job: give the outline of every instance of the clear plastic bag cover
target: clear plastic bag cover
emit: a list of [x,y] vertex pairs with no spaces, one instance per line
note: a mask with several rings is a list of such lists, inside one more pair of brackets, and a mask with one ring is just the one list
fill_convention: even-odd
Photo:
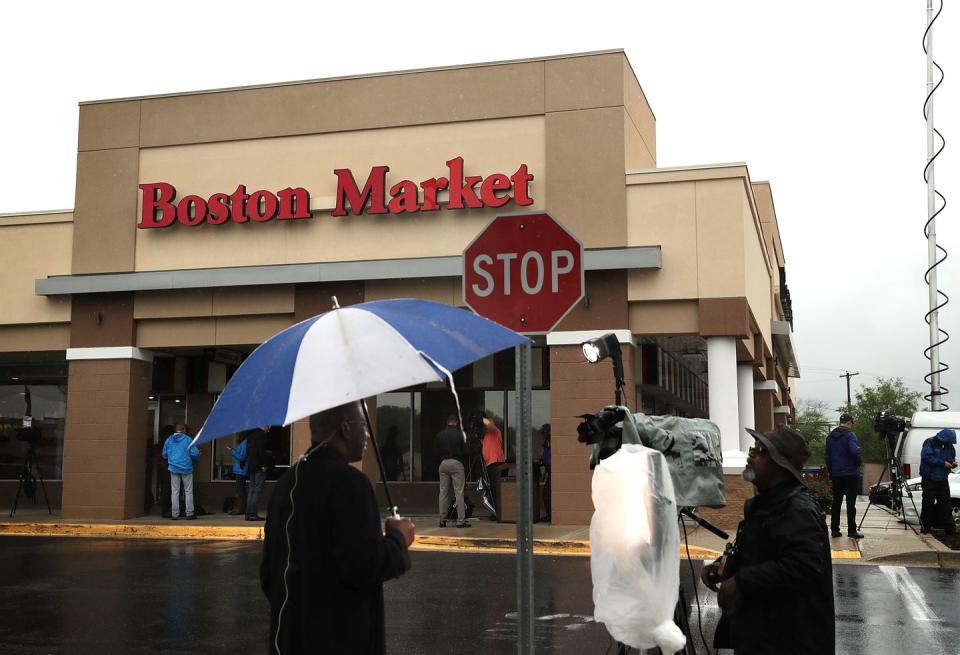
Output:
[[595,510],[590,527],[591,563],[595,620],[603,623],[614,639],[637,649],[660,647],[663,653],[674,653],[683,648],[686,639],[672,620],[679,593],[679,538],[677,509],[671,477],[662,453],[637,444],[624,444],[618,452],[599,463],[593,472],[592,495]]

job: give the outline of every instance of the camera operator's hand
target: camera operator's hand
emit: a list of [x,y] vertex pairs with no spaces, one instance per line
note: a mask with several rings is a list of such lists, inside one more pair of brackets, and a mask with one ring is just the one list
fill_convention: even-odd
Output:
[[404,538],[408,547],[413,543],[415,536],[415,525],[407,518],[388,518],[385,522],[385,529],[392,529],[400,533]]
[[726,580],[721,584],[718,592],[717,601],[721,611],[725,614],[731,614],[735,612],[737,603],[737,590],[735,576]]
[[707,588],[714,592],[718,592],[721,581],[719,571],[720,561],[716,561],[703,567],[700,576],[702,581]]
[[944,463],[945,468],[949,469],[953,469],[957,466],[956,462],[951,460],[946,460]]

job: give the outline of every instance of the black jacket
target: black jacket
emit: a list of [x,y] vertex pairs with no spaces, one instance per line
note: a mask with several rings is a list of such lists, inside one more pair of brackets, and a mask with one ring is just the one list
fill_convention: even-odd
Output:
[[455,459],[463,462],[466,458],[466,450],[463,435],[458,427],[446,427],[435,436],[434,446],[438,461],[441,462],[446,459]]
[[[801,483],[790,481],[746,501],[743,520],[738,527],[735,561],[732,569],[737,585],[739,600],[736,612],[722,618],[717,637],[719,646],[734,647],[737,655],[769,653],[816,655],[835,653],[835,628],[831,552],[824,516],[813,498]],[[724,645],[724,634],[732,643]]]
[[[264,551],[260,570],[261,586],[270,603],[270,654],[277,655],[274,640],[279,630],[280,654],[321,653],[381,654],[385,652],[383,581],[398,577],[411,566],[404,536],[395,531],[381,532],[381,521],[373,490],[366,476],[329,448],[320,448],[305,461],[287,471],[281,478],[271,499],[265,527]],[[295,482],[292,519],[289,528],[292,546],[285,590],[284,573],[288,565],[287,521],[291,514],[290,494]],[[277,619],[286,598],[282,619]]]
[[267,433],[257,428],[246,431],[248,472],[251,478],[262,466],[266,465],[265,445]]

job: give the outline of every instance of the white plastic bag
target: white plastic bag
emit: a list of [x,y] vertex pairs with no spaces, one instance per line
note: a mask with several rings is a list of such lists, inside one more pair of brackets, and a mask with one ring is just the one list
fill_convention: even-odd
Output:
[[677,510],[672,482],[664,457],[660,452],[635,444],[624,444],[618,452],[600,462],[593,472],[592,495],[595,512],[590,525],[591,563],[595,620],[604,624],[613,638],[633,648],[642,649],[660,647],[662,653],[674,654],[685,646],[685,636],[672,620],[679,593],[679,539]]

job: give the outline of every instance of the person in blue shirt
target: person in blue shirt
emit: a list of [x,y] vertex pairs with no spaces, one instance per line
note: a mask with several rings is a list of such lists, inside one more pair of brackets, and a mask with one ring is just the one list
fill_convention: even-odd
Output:
[[241,432],[234,447],[227,447],[233,460],[232,471],[234,475],[239,501],[239,510],[235,509],[229,513],[233,515],[245,514],[246,510],[247,486],[247,481],[249,478],[249,471],[247,459],[247,451],[246,432]]
[[175,431],[164,443],[162,454],[163,458],[167,461],[171,479],[171,520],[179,519],[180,506],[179,501],[180,488],[183,487],[185,499],[185,519],[190,520],[196,519],[194,507],[193,488],[193,464],[200,458],[200,452],[198,448],[190,445],[192,438],[187,433],[187,426],[183,423],[176,423]]
[[860,540],[864,536],[856,530],[856,501],[858,486],[859,468],[861,464],[861,455],[857,437],[853,430],[853,416],[845,411],[840,417],[840,425],[832,431],[826,439],[824,461],[833,486],[833,501],[831,509],[831,536],[835,538],[843,536],[840,530],[840,514],[843,501],[846,497],[847,509],[847,533],[849,537]]
[[957,530],[952,516],[949,478],[950,472],[957,467],[955,445],[957,440],[955,430],[947,428],[939,431],[936,435],[925,440],[922,447],[920,468],[922,497],[921,522],[921,532],[929,532],[937,518],[947,534],[956,534]]

